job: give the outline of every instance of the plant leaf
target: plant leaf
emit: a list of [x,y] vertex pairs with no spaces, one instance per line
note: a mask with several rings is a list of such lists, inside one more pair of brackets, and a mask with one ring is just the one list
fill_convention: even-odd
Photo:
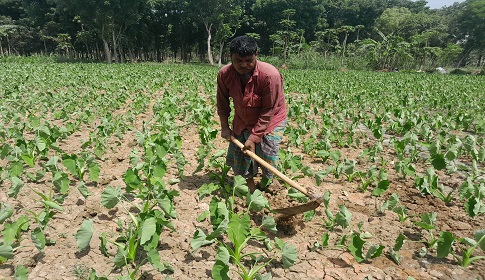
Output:
[[372,245],[369,249],[366,254],[366,259],[371,259],[376,258],[382,255],[383,251],[385,247],[385,246],[378,244],[380,245]]
[[262,221],[262,226],[267,230],[273,233],[277,233],[277,225],[274,218],[271,216],[265,216]]
[[46,242],[46,238],[44,234],[40,228],[35,228],[31,233],[31,238],[34,244],[39,251],[43,252],[44,247],[45,249]]
[[220,186],[213,183],[207,184],[208,183],[204,183],[198,190],[199,198],[199,200],[201,200],[205,197],[211,195],[212,193],[220,188]]
[[328,232],[327,232],[323,234],[322,235],[321,239],[322,247],[326,248],[324,247],[328,247],[329,237],[330,237]]
[[135,172],[133,169],[129,169],[123,174],[122,178],[126,185],[126,191],[129,192],[133,191],[134,189],[138,189],[142,183],[142,182],[139,177]]
[[12,246],[8,244],[1,244],[0,247],[0,257],[2,257],[8,259],[13,259],[14,255]]
[[200,247],[210,244],[212,244],[215,240],[216,239],[208,240],[206,235],[202,230],[198,228],[194,234],[194,235],[190,243],[193,250],[193,252],[196,252]]
[[84,198],[86,198],[90,196],[91,194],[87,188],[84,182],[80,181],[78,184],[77,188],[78,190]]
[[396,239],[395,244],[393,248],[394,251],[399,251],[402,247],[404,244],[406,240],[406,236],[401,233]]
[[204,211],[198,215],[197,220],[196,218],[197,222],[201,222],[207,218],[210,214],[211,213],[207,210]]
[[15,177],[20,177],[23,173],[24,172],[23,163],[20,161],[14,161],[16,162],[12,162],[10,168],[10,176]]
[[211,240],[216,238],[220,236],[225,233],[228,228],[229,219],[224,219],[217,227],[212,233],[207,236],[207,240]]
[[381,180],[378,184],[378,186],[372,191],[372,195],[375,196],[380,196],[389,188],[390,182],[387,180]]
[[267,199],[263,196],[261,191],[257,189],[256,189],[252,195],[250,197],[250,201],[247,203],[250,203],[250,209],[254,211],[258,212],[265,208],[269,208],[269,203]]
[[17,265],[15,269],[15,279],[18,280],[28,280],[28,275],[29,271],[28,270],[25,266],[21,265]]
[[77,232],[75,236],[76,237],[76,241],[78,252],[84,251],[83,250],[87,247],[88,247],[93,235],[94,230],[93,221],[92,219],[88,220],[84,220],[82,224],[80,229]]
[[63,194],[67,194],[69,188],[70,182],[69,178],[67,173],[60,171],[54,173],[53,184],[58,188],[60,193]]
[[17,198],[19,192],[23,186],[24,184],[23,182],[20,178],[16,177],[11,177],[12,186],[9,188],[8,192],[8,196],[10,197]]
[[389,253],[389,255],[394,262],[398,265],[400,265],[401,256],[392,248],[390,248]]
[[160,272],[164,272],[166,269],[165,265],[162,263],[160,255],[158,251],[154,248],[153,248],[147,252],[148,259],[150,263],[156,269]]
[[250,221],[250,217],[247,213],[240,216],[234,212],[231,216],[229,223],[227,231],[229,240],[233,243],[235,247],[240,246],[248,236],[250,232],[251,223]]
[[118,187],[116,188],[109,186],[103,191],[103,192],[101,196],[101,204],[107,208],[110,209],[116,206],[116,205],[119,201],[119,198],[121,194],[121,188]]
[[350,252],[354,257],[355,260],[360,263],[364,260],[363,253],[363,246],[366,242],[362,239],[361,239],[359,234],[352,233],[350,238],[350,242],[348,246]]
[[46,200],[44,200],[43,203],[47,206],[54,209],[58,210],[62,212],[63,210],[63,208],[56,203],[52,201]]
[[295,263],[298,258],[298,256],[297,251],[295,246],[287,243],[283,246],[282,251],[282,257],[283,267],[286,269],[290,267]]
[[[62,163],[71,174],[77,176],[77,166],[75,158],[77,158],[74,154],[73,156],[69,156],[64,158],[62,161]],[[80,179],[82,179],[81,177]]]
[[454,235],[450,232],[441,232],[439,238],[437,242],[438,245],[437,250],[437,257],[440,258],[445,258],[451,253],[453,242],[454,244],[455,239]]
[[345,205],[340,205],[339,208],[339,212],[336,214],[335,219],[336,224],[341,226],[343,228],[347,228],[350,224],[352,217],[352,213],[349,211],[348,210]]
[[97,182],[99,178],[100,172],[100,166],[96,163],[91,163],[88,168],[89,170],[89,177],[92,181]]
[[230,280],[230,277],[228,276],[229,270],[229,266],[220,260],[216,260],[212,269],[212,272],[211,272],[213,280]]
[[225,246],[221,245],[223,246],[219,246],[217,251],[216,258],[215,256],[216,261],[220,261],[227,265],[229,265],[230,258],[230,254],[228,250]]
[[479,245],[483,252],[484,250],[485,252],[485,229],[483,229],[476,231],[474,234],[474,238],[478,243],[479,241]]
[[103,254],[103,255],[108,257],[109,255],[109,253],[106,244],[107,246],[107,243],[106,232],[104,232],[100,235],[99,240],[100,238],[100,250]]
[[13,210],[10,205],[11,204],[5,203],[7,202],[2,202],[0,205],[0,224],[3,224],[5,220],[11,217],[14,211]]
[[156,231],[156,219],[152,217],[143,221],[143,224],[141,230],[141,237],[140,244],[143,245],[152,238]]

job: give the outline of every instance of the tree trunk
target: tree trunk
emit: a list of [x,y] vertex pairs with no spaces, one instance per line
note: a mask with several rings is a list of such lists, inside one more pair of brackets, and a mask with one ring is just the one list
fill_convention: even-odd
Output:
[[284,63],[282,64],[286,65],[287,63],[288,49],[289,41],[288,43],[289,39],[287,38],[284,39],[283,51],[283,55]]
[[212,24],[206,23],[205,22],[205,26],[208,34],[207,41],[207,50],[208,58],[210,65],[214,65],[214,62],[212,54],[211,45],[211,30]]
[[6,37],[7,41],[8,53],[8,55],[11,55],[12,54],[10,41],[8,35]]
[[95,59],[98,61],[102,60],[100,58],[100,51],[98,42],[96,40],[96,46]]
[[112,32],[113,51],[113,55],[115,60],[115,63],[118,63],[119,62],[117,50],[117,45],[116,38],[114,30]]
[[112,61],[111,51],[109,47],[108,41],[104,38],[102,38],[104,49],[106,61],[109,65]]
[[224,44],[223,40],[220,44],[219,52],[219,56],[218,65],[219,68],[222,67],[222,59]]
[[342,68],[344,66],[344,62],[346,47],[346,45],[348,37],[348,33],[346,31],[343,43],[342,55],[341,60],[341,64]]

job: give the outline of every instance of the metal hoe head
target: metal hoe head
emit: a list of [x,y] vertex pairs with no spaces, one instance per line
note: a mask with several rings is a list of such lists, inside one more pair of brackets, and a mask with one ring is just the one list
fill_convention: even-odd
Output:
[[309,211],[313,210],[319,207],[320,205],[323,201],[323,196],[321,195],[313,194],[310,201],[304,204],[294,206],[290,207],[277,209],[273,209],[274,212],[287,216],[292,216]]

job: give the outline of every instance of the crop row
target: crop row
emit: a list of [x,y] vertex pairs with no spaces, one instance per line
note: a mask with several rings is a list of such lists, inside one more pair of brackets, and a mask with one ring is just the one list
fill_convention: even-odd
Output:
[[[104,156],[117,148],[129,132],[135,132],[136,144],[131,152],[130,165],[123,174],[124,188],[108,186],[102,190],[101,203],[107,210],[119,206],[130,219],[118,225],[118,232],[102,232],[100,249],[106,257],[112,257],[116,267],[125,268],[127,278],[136,278],[142,265],[149,263],[160,272],[171,273],[175,269],[160,257],[156,247],[166,230],[176,230],[170,220],[178,218],[173,199],[180,193],[169,185],[177,184],[178,180],[168,180],[165,175],[169,167],[174,166],[180,179],[184,178],[187,161],[184,152],[182,128],[195,127],[199,137],[196,172],[208,172],[212,181],[199,187],[199,199],[210,196],[210,208],[199,215],[198,221],[210,223],[211,232],[198,227],[191,242],[194,252],[203,246],[217,244],[216,261],[211,273],[215,279],[225,279],[232,268],[243,280],[258,277],[264,267],[278,259],[286,269],[297,261],[296,247],[270,234],[278,230],[270,210],[258,227],[251,223],[249,213],[272,209],[270,204],[258,190],[251,195],[240,178],[228,179],[229,169],[223,161],[224,151],[218,151],[214,143],[218,135],[218,124],[215,115],[215,76],[218,69],[201,66],[139,64],[115,65],[83,64],[36,64],[6,63],[0,65],[0,101],[0,185],[8,197],[0,202],[0,263],[13,259],[22,241],[29,237],[39,252],[56,243],[47,228],[63,210],[64,199],[73,191],[79,192],[86,201],[97,190]],[[415,218],[392,190],[395,186],[389,175],[412,181],[415,188],[425,197],[459,203],[470,218],[481,217],[485,212],[485,100],[480,89],[485,88],[485,80],[475,76],[458,77],[409,73],[328,72],[284,70],[290,124],[285,132],[287,149],[280,149],[280,169],[294,178],[305,177],[315,181],[319,187],[328,178],[350,182],[361,192],[370,192],[380,212],[393,211],[402,223],[413,218],[413,224],[428,234],[423,242],[428,250],[437,250],[437,256],[443,258],[451,254],[465,267],[482,257],[472,255],[478,247],[485,248],[484,230],[476,231],[473,239],[435,228],[436,213],[427,213]],[[336,228],[346,230],[334,244],[347,250],[360,262],[378,257],[384,253],[384,245],[366,245],[368,237],[360,225],[356,231],[350,225],[353,215],[342,203],[336,213],[329,206],[331,193],[326,191],[321,223],[328,231],[313,247],[314,251],[327,248]],[[86,219],[76,233],[77,249],[82,251],[89,247],[95,229],[91,219]],[[13,207],[11,203],[23,199],[27,195],[35,196],[37,206],[31,209]],[[399,235],[393,248],[386,251],[395,262],[400,263],[399,251],[406,237]],[[65,145],[81,130],[90,132],[73,151]],[[267,251],[246,253],[248,240],[260,242]],[[465,179],[453,186],[445,179],[453,175]],[[341,152],[350,149],[360,151],[357,157],[348,157]],[[294,190],[288,195],[304,203],[306,198]],[[306,222],[316,218],[317,211],[305,213]],[[244,211],[236,211],[235,204],[244,200]],[[26,268],[18,264],[16,274],[25,275]],[[309,157],[317,164],[309,165],[304,163]]]

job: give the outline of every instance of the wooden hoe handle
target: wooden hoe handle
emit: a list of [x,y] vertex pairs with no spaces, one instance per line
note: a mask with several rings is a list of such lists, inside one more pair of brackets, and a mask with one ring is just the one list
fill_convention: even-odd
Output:
[[[258,156],[254,153],[250,151],[246,150],[244,152],[261,165],[270,171],[292,187],[296,189],[306,195],[307,197],[312,198],[307,189],[303,187],[296,182],[292,180],[288,177],[279,171],[267,162]],[[244,148],[244,144],[243,144],[238,140],[235,137],[231,136],[231,141],[236,144],[239,148],[243,149]]]

